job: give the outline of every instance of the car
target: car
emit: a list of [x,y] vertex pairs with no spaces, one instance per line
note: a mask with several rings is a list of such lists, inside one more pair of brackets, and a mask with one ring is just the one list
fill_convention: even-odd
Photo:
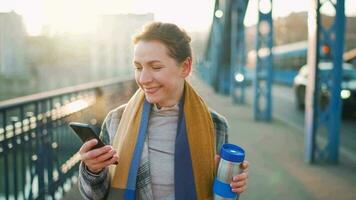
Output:
[[[356,69],[351,64],[347,63],[343,63],[343,74],[341,86],[341,90],[340,97],[342,100],[342,107],[343,115],[347,115],[352,113],[356,111]],[[306,87],[308,80],[308,75],[309,71],[307,65],[303,65],[300,69],[294,79],[293,85],[295,94],[296,105],[299,110],[305,110],[305,101]],[[327,87],[322,85],[321,88],[321,95],[319,99],[322,109],[328,105],[330,97],[330,91],[328,91]],[[320,74],[321,76],[332,69],[333,64],[330,62],[320,62],[319,64]]]

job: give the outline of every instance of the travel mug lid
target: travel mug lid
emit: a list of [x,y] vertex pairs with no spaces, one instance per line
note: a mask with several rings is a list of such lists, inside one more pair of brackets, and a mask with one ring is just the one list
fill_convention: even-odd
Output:
[[223,144],[220,154],[223,159],[228,161],[235,162],[241,162],[244,160],[245,156],[245,151],[240,147],[236,145],[232,144],[231,144],[225,143],[227,144]]

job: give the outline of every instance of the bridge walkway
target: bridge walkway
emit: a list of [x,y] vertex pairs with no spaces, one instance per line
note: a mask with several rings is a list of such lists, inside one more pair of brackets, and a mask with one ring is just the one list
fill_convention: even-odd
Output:
[[[303,135],[300,130],[276,119],[269,123],[261,122],[256,122],[253,120],[251,103],[241,106],[234,105],[229,97],[219,95],[213,92],[213,90],[201,81],[193,76],[190,81],[209,105],[227,118],[229,122],[229,138],[230,142],[242,146],[246,151],[247,155],[246,159],[250,162],[248,190],[242,195],[240,199],[254,200],[266,199],[264,200],[322,200],[326,199],[349,200],[354,200],[356,197],[356,163],[341,155],[339,165],[333,165],[320,164],[316,165],[310,165],[304,162],[304,140]],[[70,192],[65,195],[64,199],[80,199],[78,189],[73,187]]]

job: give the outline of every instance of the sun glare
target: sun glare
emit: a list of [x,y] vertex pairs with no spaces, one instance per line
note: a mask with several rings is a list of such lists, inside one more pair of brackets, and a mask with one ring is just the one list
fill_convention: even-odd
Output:
[[20,13],[23,17],[24,23],[26,27],[27,33],[30,35],[37,35],[41,34],[42,30],[42,27],[44,23],[44,16],[42,10],[43,10],[41,5],[38,0],[33,2],[31,2],[33,9],[26,9],[26,7],[30,5],[25,5],[27,4],[31,4],[27,2],[27,3],[22,4],[21,10],[19,11]]
[[[108,14],[137,13],[137,14],[148,13],[154,13],[155,20],[175,23],[185,28],[190,31],[204,31],[209,30],[213,16],[214,4],[215,0],[174,0],[152,0],[148,1],[136,0],[30,0],[1,0],[0,5],[0,12],[8,12],[13,10],[23,16],[27,31],[31,35],[40,34],[45,26],[45,30],[55,33],[69,32],[74,33],[87,33],[95,30],[96,21],[97,15]],[[273,0],[272,11],[274,17],[286,16],[292,12],[308,11],[309,0],[288,1],[284,0]],[[245,25],[248,26],[255,24],[258,18],[257,11],[258,0],[250,0],[245,19]],[[356,8],[354,0],[345,0],[346,15],[356,15]],[[331,10],[326,6],[325,11]]]
[[155,20],[175,23],[181,26],[190,31],[196,31],[209,30],[210,26],[213,16],[214,4],[214,0],[193,0],[195,1],[187,0],[173,0],[175,1],[159,0],[146,1],[138,0],[133,0],[132,9],[133,13],[148,13],[146,12],[154,13],[155,17]]

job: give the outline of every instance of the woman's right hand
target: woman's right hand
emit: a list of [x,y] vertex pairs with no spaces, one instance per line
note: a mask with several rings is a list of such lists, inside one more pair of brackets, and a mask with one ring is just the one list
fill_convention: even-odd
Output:
[[90,171],[94,173],[98,173],[104,169],[106,167],[112,164],[117,163],[118,157],[116,150],[111,146],[107,145],[103,147],[95,149],[91,149],[97,144],[97,139],[91,139],[83,144],[80,149],[79,152],[81,161],[85,164]]

